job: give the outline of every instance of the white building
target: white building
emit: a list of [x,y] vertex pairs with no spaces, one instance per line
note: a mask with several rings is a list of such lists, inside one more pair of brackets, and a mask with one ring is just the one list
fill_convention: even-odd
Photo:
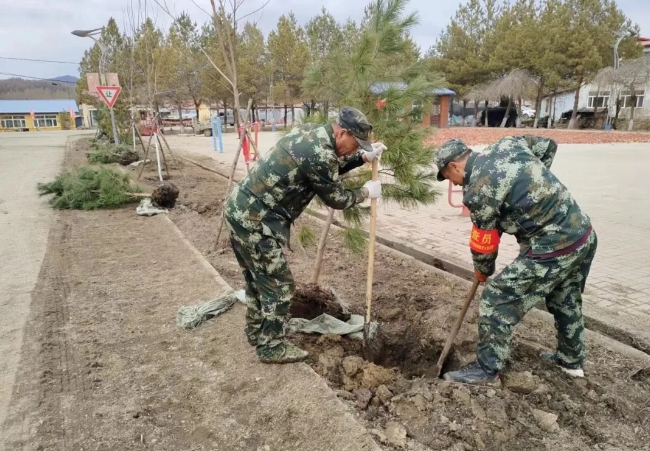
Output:
[[[579,92],[578,111],[585,110],[593,111],[595,107],[599,110],[606,108],[610,116],[615,116],[617,94],[621,96],[621,106],[619,114],[619,119],[625,119],[629,118],[631,108],[631,93],[627,91],[622,91],[619,93],[614,89],[604,89],[595,85],[587,84],[581,87]],[[555,121],[559,120],[562,114],[573,109],[576,90],[559,91],[555,96],[548,96],[543,98],[541,104],[539,118],[549,116],[552,109],[552,116]],[[646,100],[650,95],[650,85],[644,89],[636,91],[636,96],[635,119],[644,120],[650,119],[650,104]]]

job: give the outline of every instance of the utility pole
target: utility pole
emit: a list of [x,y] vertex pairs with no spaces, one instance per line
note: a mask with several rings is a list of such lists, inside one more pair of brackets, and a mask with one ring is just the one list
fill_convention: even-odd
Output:
[[[101,53],[100,56],[98,71],[99,69],[100,84],[105,87],[107,82],[105,72],[105,60],[107,47],[94,37],[103,31],[104,27],[100,28],[91,30],[75,30],[70,33],[79,37],[86,37],[90,38],[98,44]],[[113,108],[109,108],[112,126],[113,136],[115,144],[119,144],[119,140],[118,136]]]

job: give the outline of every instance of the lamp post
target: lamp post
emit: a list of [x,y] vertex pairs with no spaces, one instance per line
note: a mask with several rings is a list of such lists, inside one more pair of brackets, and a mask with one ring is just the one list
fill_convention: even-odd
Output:
[[[100,35],[104,28],[104,27],[90,30],[75,30],[70,33],[79,37],[87,37],[96,42],[101,51],[98,71],[99,69],[100,84],[104,86],[107,84],[105,72],[105,60],[107,48],[94,36]],[[115,118],[113,109],[109,107],[113,134],[115,144],[119,144],[119,140],[117,132]]]
[[620,32],[617,40],[614,46],[614,69],[618,69],[620,66],[620,60],[618,52],[618,48],[623,39],[636,36],[636,32],[631,29],[627,29]]

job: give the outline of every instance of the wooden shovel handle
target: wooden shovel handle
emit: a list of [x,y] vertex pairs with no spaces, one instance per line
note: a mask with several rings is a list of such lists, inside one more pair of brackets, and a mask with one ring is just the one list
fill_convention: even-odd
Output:
[[[366,299],[366,314],[365,323],[370,324],[371,312],[372,293],[374,270],[375,243],[377,212],[377,199],[371,199],[371,209],[369,235],[368,260],[367,282]],[[374,181],[378,180],[378,157],[372,160],[372,180]]]
[[466,299],[452,330],[448,337],[437,364],[435,377],[439,377],[441,371],[448,354],[460,328],[470,305],[475,295],[480,282],[475,279],[467,295]]

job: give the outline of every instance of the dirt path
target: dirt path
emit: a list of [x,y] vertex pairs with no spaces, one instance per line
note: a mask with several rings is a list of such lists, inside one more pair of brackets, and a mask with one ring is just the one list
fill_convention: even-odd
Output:
[[[375,443],[322,380],[306,365],[278,366],[259,365],[243,334],[243,307],[239,305],[216,321],[189,333],[176,328],[177,307],[207,300],[223,292],[224,288],[180,238],[166,217],[141,218],[135,215],[135,206],[113,211],[84,212],[76,211],[60,212],[50,234],[45,259],[34,294],[35,300],[26,330],[23,356],[4,434],[7,450],[98,450],[193,450],[255,451],[304,450],[377,450]],[[69,154],[68,166],[83,162],[83,152]]]
[[59,171],[67,136],[48,133],[33,135],[0,133],[0,349],[0,423],[0,449],[2,449],[3,435],[1,426],[5,419],[10,398],[12,393],[23,340],[23,331],[29,312],[33,290],[45,252],[48,232],[53,215],[45,200],[38,197],[36,183],[48,180]]

